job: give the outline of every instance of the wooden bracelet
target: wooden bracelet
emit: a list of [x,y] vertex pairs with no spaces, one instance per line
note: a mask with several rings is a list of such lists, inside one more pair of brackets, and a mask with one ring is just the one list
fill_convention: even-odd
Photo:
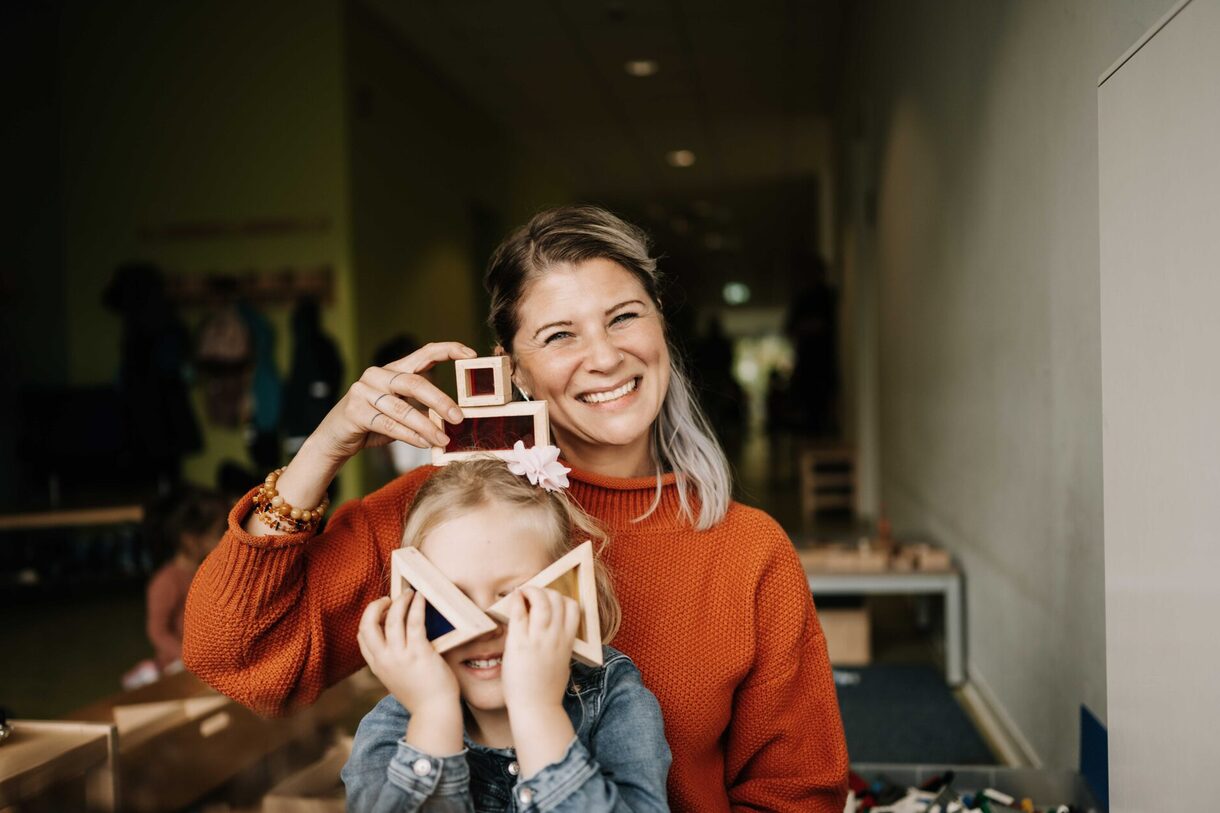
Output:
[[276,485],[280,476],[287,467],[282,467],[269,474],[254,496],[254,501],[257,507],[255,512],[264,523],[278,531],[298,532],[310,529],[319,523],[329,506],[330,501],[328,496],[324,496],[322,501],[317,507],[310,509],[296,508],[287,503],[277,490]]

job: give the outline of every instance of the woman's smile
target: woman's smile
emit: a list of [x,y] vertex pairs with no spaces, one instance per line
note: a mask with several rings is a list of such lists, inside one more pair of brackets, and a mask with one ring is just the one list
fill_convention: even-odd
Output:
[[642,378],[637,376],[630,378],[622,384],[616,387],[600,390],[592,390],[577,396],[577,398],[587,404],[605,408],[612,408],[625,405],[623,401],[629,396],[636,394]]

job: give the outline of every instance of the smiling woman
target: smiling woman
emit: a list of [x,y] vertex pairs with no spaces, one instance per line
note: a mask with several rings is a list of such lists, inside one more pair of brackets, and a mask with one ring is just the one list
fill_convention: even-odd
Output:
[[[657,267],[642,231],[597,207],[567,207],[542,213],[508,237],[491,258],[485,283],[491,298],[490,320],[501,351],[511,358],[513,381],[526,397],[547,399],[554,433],[570,471],[570,496],[607,529],[612,539],[604,553],[623,612],[616,646],[635,662],[660,705],[673,758],[668,801],[674,810],[727,811],[736,806],[777,811],[842,811],[846,794],[847,756],[825,644],[799,560],[785,533],[768,515],[731,501],[731,480],[725,457],[691,396],[689,384],[665,334]],[[458,343],[438,343],[384,367],[369,367],[311,436],[275,483],[279,501],[266,523],[248,495],[232,510],[229,532],[199,572],[188,607],[184,660],[192,670],[221,690],[262,711],[278,712],[312,701],[324,688],[363,665],[355,634],[364,608],[385,594],[386,563],[402,535],[405,514],[430,469],[413,471],[366,497],[341,506],[322,534],[316,534],[316,509],[288,521],[292,506],[318,506],[332,477],[359,449],[399,439],[418,446],[445,445],[448,437],[408,402],[414,398],[456,425],[463,419],[455,404],[421,374],[439,362],[478,355]]]

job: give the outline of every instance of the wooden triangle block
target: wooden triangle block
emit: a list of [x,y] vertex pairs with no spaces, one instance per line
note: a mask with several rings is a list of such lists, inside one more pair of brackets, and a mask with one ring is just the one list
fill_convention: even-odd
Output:
[[[576,601],[580,608],[582,616],[573,648],[573,658],[589,666],[599,666],[603,664],[600,620],[596,591],[593,546],[591,541],[587,540],[529,580],[523,586],[550,588]],[[506,613],[507,601],[507,597],[491,605],[486,614],[503,623],[509,623]]]
[[429,639],[438,653],[442,653],[496,629],[496,623],[436,568],[418,548],[406,547],[395,550],[391,557],[391,598],[397,598],[403,591],[404,586],[410,586],[426,598],[429,613],[425,621]]

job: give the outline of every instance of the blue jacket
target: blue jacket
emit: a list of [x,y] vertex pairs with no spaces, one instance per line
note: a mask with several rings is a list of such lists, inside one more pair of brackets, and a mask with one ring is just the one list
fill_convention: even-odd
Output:
[[521,778],[513,749],[489,748],[464,737],[465,751],[441,759],[421,752],[404,742],[409,713],[392,695],[385,698],[362,720],[355,736],[352,755],[340,774],[346,787],[348,810],[354,813],[387,813],[391,811],[439,813],[487,813],[509,811],[524,813],[621,813],[645,811],[667,811],[666,784],[671,755],[664,737],[660,708],[653,694],[642,685],[639,671],[626,655],[604,646],[604,665],[592,668],[575,663],[562,703],[577,734],[560,761],[545,766],[534,776]]

